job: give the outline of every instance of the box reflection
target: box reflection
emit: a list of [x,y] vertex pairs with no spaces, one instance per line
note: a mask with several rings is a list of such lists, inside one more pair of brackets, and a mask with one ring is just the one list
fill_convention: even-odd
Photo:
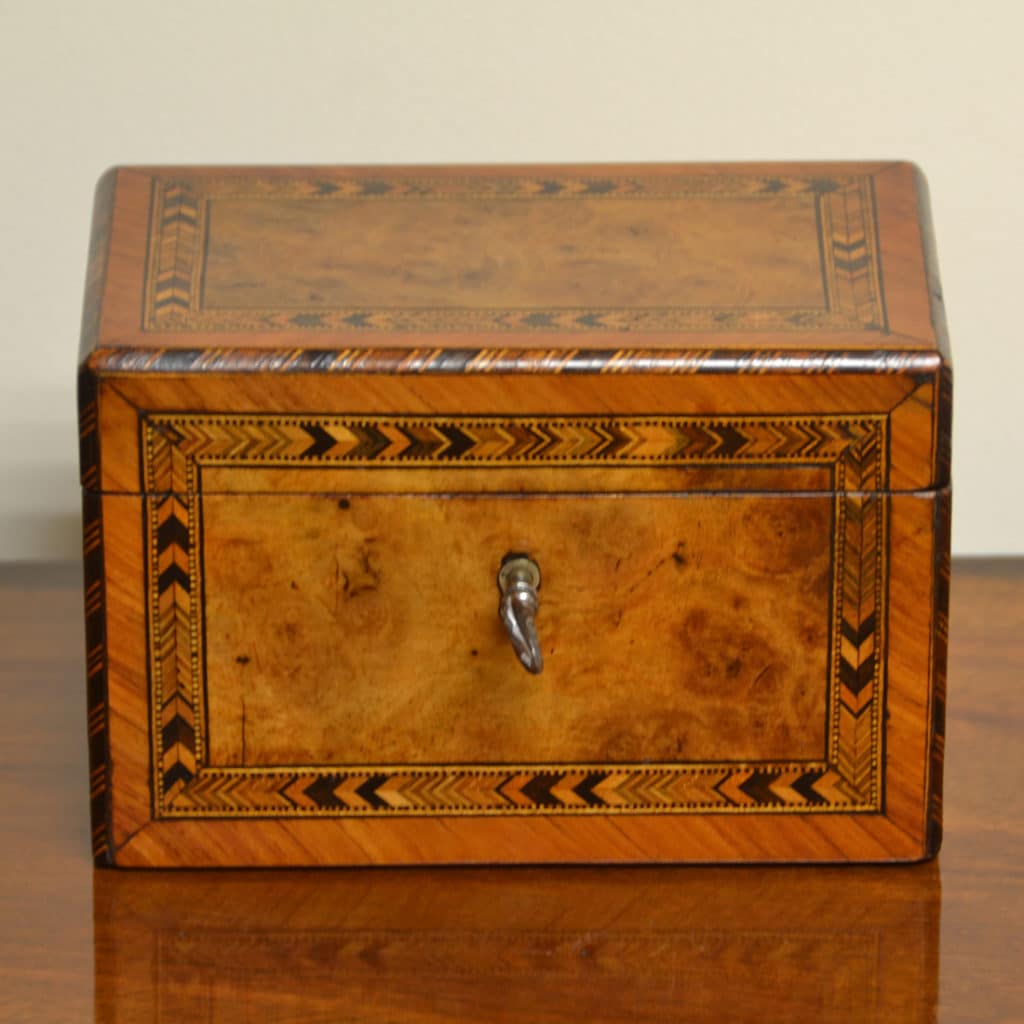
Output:
[[905,867],[809,868],[635,868],[95,873],[96,1020],[344,1021],[723,1021],[764,1017],[794,1021],[931,1020],[936,1005],[940,888],[937,864]]

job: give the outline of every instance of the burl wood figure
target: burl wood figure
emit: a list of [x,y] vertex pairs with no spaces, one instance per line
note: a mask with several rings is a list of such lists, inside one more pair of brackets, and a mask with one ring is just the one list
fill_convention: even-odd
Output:
[[80,386],[94,854],[100,864],[172,866],[545,862],[904,861],[932,856],[940,844],[949,553],[951,370],[923,177],[908,163],[338,168],[123,168],[107,173],[98,189],[85,307]]

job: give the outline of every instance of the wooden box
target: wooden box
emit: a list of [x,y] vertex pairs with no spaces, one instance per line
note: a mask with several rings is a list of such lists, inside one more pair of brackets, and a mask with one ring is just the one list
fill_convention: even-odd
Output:
[[321,168],[132,168],[110,171],[99,184],[86,296],[80,381],[93,838],[97,862],[135,866],[300,865],[516,862],[910,861],[939,848],[948,589],[951,371],[922,176],[907,163],[854,164]]

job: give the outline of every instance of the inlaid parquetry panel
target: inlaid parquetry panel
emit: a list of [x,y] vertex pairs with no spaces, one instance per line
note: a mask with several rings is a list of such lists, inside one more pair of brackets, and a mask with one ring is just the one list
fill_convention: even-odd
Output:
[[[248,817],[450,815],[871,812],[881,810],[887,498],[886,417],[881,415],[706,417],[575,417],[399,416],[377,417],[180,414],[146,414],[143,424],[148,584],[154,804],[157,817]],[[827,693],[826,748],[819,759],[790,761],[537,764],[477,764],[234,766],[211,764],[208,752],[204,672],[204,584],[200,551],[202,468],[211,466],[260,467],[399,465],[412,471],[456,463],[504,466],[629,466],[828,465],[833,477],[833,563]]]
[[322,177],[215,176],[157,180],[152,200],[143,324],[150,331],[467,331],[489,334],[507,332],[885,330],[886,317],[880,279],[874,197],[870,177],[853,175],[633,175],[602,178],[527,174],[511,177],[370,178],[324,173]]

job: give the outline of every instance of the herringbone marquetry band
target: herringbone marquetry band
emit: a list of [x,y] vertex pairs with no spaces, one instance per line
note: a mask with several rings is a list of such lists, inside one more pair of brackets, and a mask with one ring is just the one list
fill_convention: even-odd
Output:
[[880,490],[886,483],[885,447],[886,417],[877,415],[705,417],[619,417],[327,416],[152,414],[146,418],[145,439],[146,490],[151,493],[188,493],[195,465],[299,466],[311,464],[344,467],[392,465],[425,468],[459,465],[518,466],[718,466],[733,463],[776,465],[821,465],[833,467],[837,490]]
[[[375,179],[325,175],[320,181],[302,177],[209,177],[156,181],[151,216],[144,321],[148,330],[255,331],[395,331],[560,332],[725,331],[886,330],[886,316],[876,248],[875,207],[871,179],[865,176],[749,175],[637,175],[604,179],[526,175],[504,178]],[[220,200],[295,200],[329,203],[350,200],[389,202],[443,198],[513,201],[525,199],[562,202],[584,199],[606,201],[689,198],[811,203],[815,213],[826,303],[805,308],[672,306],[627,308],[408,308],[208,309],[203,303],[204,244],[210,203]]]
[[874,809],[869,793],[860,792],[829,765],[721,766],[618,764],[611,766],[558,766],[372,767],[341,770],[206,768],[187,785],[172,785],[165,791],[169,816],[344,816],[469,814],[474,815],[624,813],[691,813],[699,811],[854,811]]
[[[153,414],[145,418],[144,472],[149,491],[147,526],[155,809],[158,817],[369,816],[483,814],[592,814],[877,811],[881,806],[885,545],[886,417],[654,417],[373,417]],[[204,751],[201,572],[197,549],[200,466],[292,466],[308,462],[324,466],[394,464],[423,469],[455,463],[508,465],[809,464],[833,467],[834,566],[826,760],[814,763],[549,765],[229,768],[206,764]]]

